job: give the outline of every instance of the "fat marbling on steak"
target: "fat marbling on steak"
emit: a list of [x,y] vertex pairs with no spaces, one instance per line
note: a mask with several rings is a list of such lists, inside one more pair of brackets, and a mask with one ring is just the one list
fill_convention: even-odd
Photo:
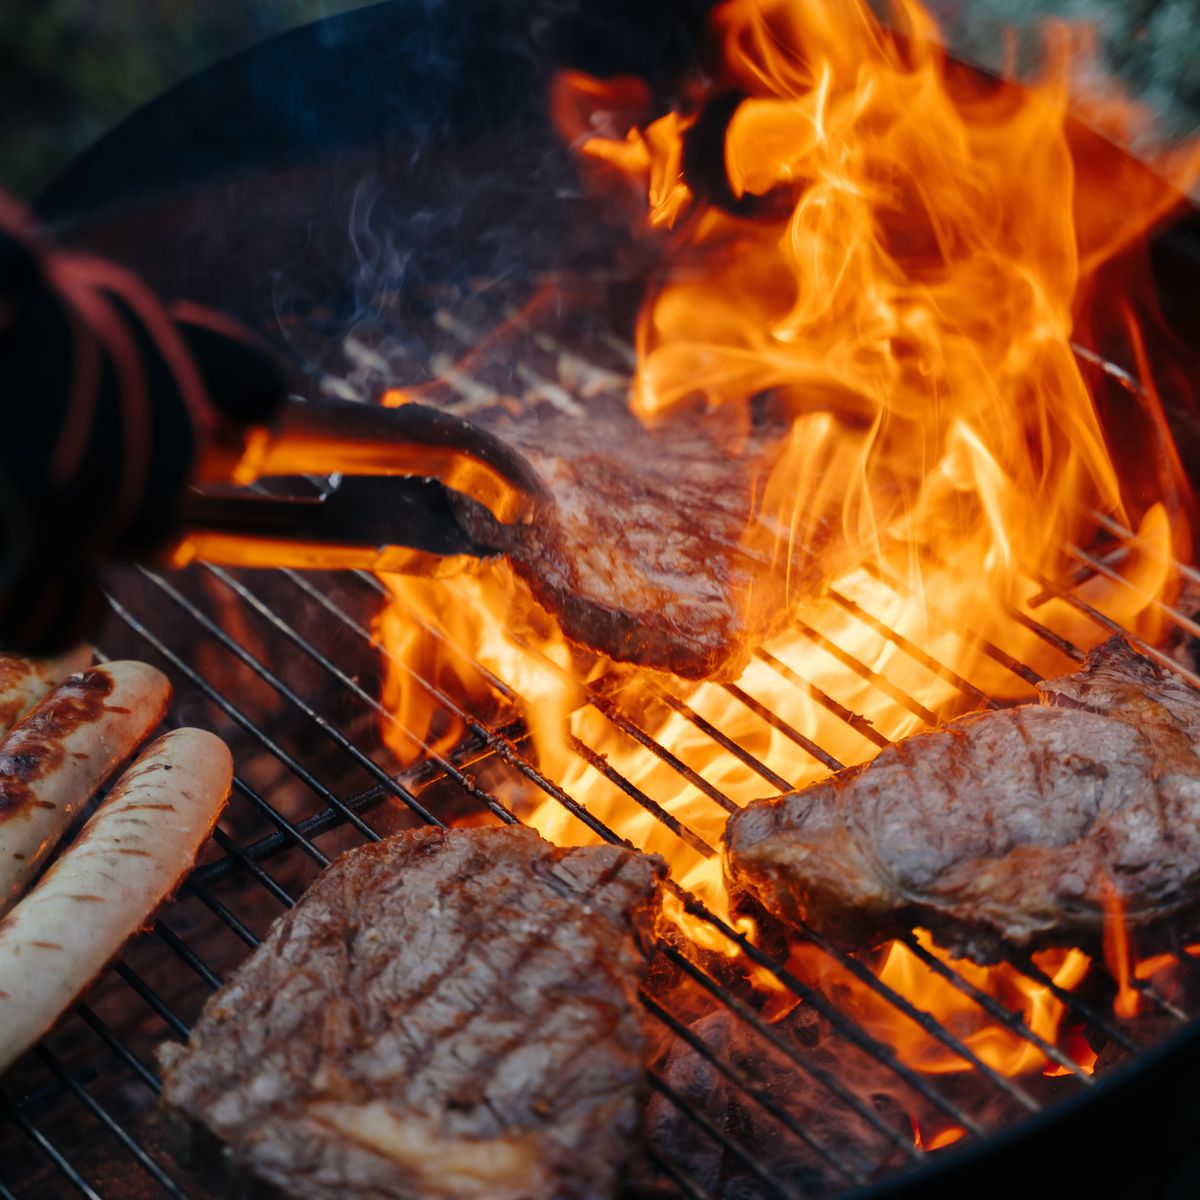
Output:
[[870,763],[845,770],[803,790],[749,806],[732,817],[726,831],[727,869],[732,881],[784,919],[801,919],[837,941],[863,947],[922,924],[951,951],[985,961],[1010,945],[1069,944],[1093,940],[1103,927],[1106,892],[1115,889],[1134,928],[1184,912],[1200,902],[1200,692],[1117,638],[1091,651],[1080,671],[1040,684],[1041,703],[969,715],[886,748]]
[[642,965],[637,939],[654,918],[662,861],[612,846],[559,850],[528,829],[510,829],[423,829],[349,852],[337,861],[206,1006],[187,1046],[163,1047],[164,1103],[198,1158],[215,1137],[228,1179],[249,1178],[279,1194],[326,1200],[391,1200],[432,1197],[490,1200],[609,1197],[636,1138],[644,1036],[636,996]]

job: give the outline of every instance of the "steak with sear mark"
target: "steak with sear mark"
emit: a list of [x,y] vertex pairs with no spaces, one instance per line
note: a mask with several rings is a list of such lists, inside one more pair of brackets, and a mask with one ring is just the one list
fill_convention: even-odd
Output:
[[1103,929],[1105,901],[1115,888],[1131,928],[1143,927],[1194,908],[1200,900],[1200,692],[1115,637],[1089,653],[1081,671],[1040,684],[1041,704],[969,715],[886,748],[874,759],[793,794],[751,805],[731,818],[726,831],[727,869],[732,881],[784,919],[801,920],[841,943],[865,947],[921,925],[953,953],[987,962],[1008,947],[1093,943]]
[[[509,421],[489,414],[489,428],[523,453],[544,481],[551,503],[532,526],[517,528],[507,552],[510,563],[571,640],[616,660],[665,671],[690,679],[734,679],[741,673],[751,654],[786,617],[787,597],[816,592],[823,580],[814,545],[787,551],[788,531],[774,529],[759,509],[763,485],[781,450],[788,425],[777,413],[742,431],[728,413],[687,410],[646,429],[623,403],[593,401],[585,418],[523,412]],[[496,536],[491,529],[475,531],[482,541]]]
[[350,851],[332,865],[205,1008],[187,1046],[162,1047],[163,1101],[197,1159],[216,1138],[227,1180],[250,1178],[273,1194],[328,1200],[446,1197],[483,1200],[587,1200],[611,1195],[636,1138],[643,1055],[642,1015],[636,997],[643,961],[637,942],[655,920],[663,861],[612,846],[557,849],[526,828],[422,830]]

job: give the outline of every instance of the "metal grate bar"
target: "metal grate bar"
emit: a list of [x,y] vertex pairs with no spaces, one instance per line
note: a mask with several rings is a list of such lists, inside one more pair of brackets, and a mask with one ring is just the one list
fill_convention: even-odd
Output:
[[1082,1070],[1075,1061],[1028,1026],[1020,1014],[1003,1006],[993,997],[976,986],[925,948],[910,931],[899,939],[922,963],[980,1006],[986,1012],[1012,1032],[1033,1045],[1057,1065],[1067,1070],[1086,1086],[1094,1083],[1093,1077]]
[[1030,954],[1024,951],[1017,951],[1010,954],[1010,961],[1027,977],[1044,986],[1059,1000],[1110,1039],[1128,1051],[1136,1051],[1136,1044],[1101,1011],[1056,983],[1048,973],[1038,966]]
[[[191,683],[286,767],[328,805],[330,809],[342,813],[345,806],[333,792],[318,781],[249,718],[175,654],[113,597],[109,596],[109,603],[118,617],[189,679]],[[347,810],[344,815],[354,824],[365,829],[368,840],[378,840],[378,836]],[[252,791],[244,786],[238,789],[242,795]]]
[[888,1002],[915,1022],[921,1029],[935,1037],[1030,1112],[1035,1113],[1042,1109],[1037,1101],[1022,1088],[987,1064],[958,1038],[927,1012],[918,1008],[884,982],[859,961],[839,949],[804,922],[796,922],[795,927],[810,941]]
[[201,980],[205,985],[214,990],[219,989],[223,982],[217,974],[209,969],[205,963],[160,919],[154,923],[154,931],[175,955],[181,959]]
[[[744,949],[753,945],[739,935],[734,934],[730,927],[723,922],[713,914],[704,906],[690,893],[685,892],[672,882],[671,885],[673,889],[681,892],[686,906],[696,915],[705,920],[727,936],[732,936],[735,942],[740,945]],[[862,1037],[867,1038],[873,1049],[866,1045],[862,1045],[862,1048],[867,1049],[867,1053],[872,1053],[875,1057],[879,1058],[878,1050],[885,1050],[889,1057],[881,1060],[887,1062],[890,1067],[894,1070],[899,1069],[905,1071],[909,1070],[892,1057],[889,1049],[884,1047],[879,1043],[872,1039],[846,1018],[841,1018],[841,1014],[837,1015],[845,1025],[858,1030]],[[940,1025],[932,1018],[923,1013],[924,1019],[923,1025],[929,1033],[940,1040],[955,1053],[959,1053],[958,1047],[962,1045],[946,1031],[941,1029]],[[626,840],[622,838],[609,828],[597,819],[593,818],[588,826],[611,844],[620,845],[624,846],[628,848],[632,848]],[[558,787],[547,780],[545,782],[546,786],[539,784],[545,790],[555,799],[561,803],[565,803],[569,811],[574,811],[571,807],[572,805],[583,808],[578,802],[569,797]],[[937,1095],[934,1091],[922,1084],[917,1086],[931,1103],[937,1104],[940,1107],[945,1108],[946,1101]],[[512,764],[529,776],[532,771],[532,775],[536,781],[543,778],[540,773],[518,756],[518,760]],[[430,691],[430,694],[440,696],[440,692],[435,688],[413,672],[409,671],[410,675]],[[957,1121],[965,1127],[970,1128],[972,1123],[965,1115],[956,1111],[950,1113]],[[371,644],[387,653],[387,648],[379,645],[378,641],[365,632],[367,631],[362,631],[369,639]],[[478,726],[478,722],[458,709],[456,715],[461,714],[460,718]],[[781,969],[763,954],[762,957],[765,963],[771,963],[770,969],[777,971]],[[490,739],[495,736],[482,727],[479,727],[482,736]],[[785,971],[781,977],[784,981],[791,980],[797,983],[799,982],[787,973]],[[997,1076],[997,1079],[1002,1080],[999,1086],[1004,1087],[1009,1083],[1001,1076]],[[963,1047],[967,1061],[971,1061],[971,1057],[970,1051]],[[816,994],[810,992],[808,998],[812,1004],[816,1001],[812,998]],[[474,663],[474,660],[468,659],[482,671],[486,672],[486,669]],[[754,955],[761,955],[756,946],[754,949]],[[332,610],[336,610],[336,606],[331,603],[328,607]],[[407,670],[406,664],[401,663],[400,665]],[[764,709],[763,712],[770,712]],[[346,618],[348,622],[351,618]],[[361,626],[357,627],[361,630]],[[727,685],[731,687],[735,685]]]
[[777,1102],[769,1091],[750,1078],[731,1061],[727,1062],[713,1051],[704,1040],[681,1022],[643,990],[639,994],[643,1006],[677,1036],[685,1041],[699,1055],[712,1065],[741,1091],[755,1101],[761,1108],[819,1155],[847,1181],[859,1184],[866,1183],[865,1177],[856,1171],[820,1139],[808,1131]]
[[1069,659],[1080,663],[1085,657],[1085,653],[1076,645],[1022,611],[1006,603],[1005,610],[1009,617],[1030,631]]
[[[353,573],[388,603],[400,605],[408,618],[474,669],[487,684],[495,689],[500,696],[511,703],[516,703],[520,698],[512,688],[487,668],[460,648],[438,628],[404,605],[375,577],[365,572]],[[359,623],[325,597],[324,607],[367,641],[369,646],[382,652],[419,683],[427,684],[423,678],[388,652],[386,647]],[[296,572],[286,571],[287,575],[309,595],[320,596]]]
[[42,1044],[35,1048],[35,1054],[130,1154],[141,1168],[148,1174],[171,1196],[181,1200],[188,1200],[188,1196],[179,1186],[147,1153],[138,1143],[111,1115],[61,1064],[55,1055]]
[[116,962],[112,968],[116,973],[178,1036],[181,1040],[186,1041],[190,1034],[189,1028],[136,973],[123,962]]
[[[270,860],[289,849],[289,838],[278,832],[263,837],[243,848],[239,848],[242,857],[255,864]],[[228,877],[240,869],[241,863],[233,858],[224,858],[195,869],[189,879],[208,885]],[[295,828],[304,835],[318,836],[340,826],[340,816],[334,810],[324,809],[297,822]],[[354,812],[361,814],[370,811],[383,801],[389,793],[377,785],[372,786],[347,798],[343,803]],[[518,736],[525,728],[523,722],[514,722],[500,730],[504,735],[514,737],[518,743],[525,738]],[[427,772],[421,782],[425,783],[445,777],[441,772]],[[322,866],[329,861],[322,856]],[[409,776],[421,773],[419,768]],[[185,883],[183,895],[188,891]],[[294,901],[289,901],[290,908]]]
[[[1034,634],[1041,640],[1070,660],[1079,661],[1083,658],[1083,652],[1071,642],[1010,603],[1004,601],[1001,606],[1008,617]],[[1019,675],[1035,686],[1041,681],[1041,676],[1026,667]],[[931,562],[948,575],[953,573],[944,560],[931,555]],[[1030,602],[1035,606],[1043,602],[1044,596]],[[934,606],[926,599],[926,606],[930,612],[934,612]],[[1022,666],[1017,659],[1006,655],[1010,662]],[[989,655],[999,661],[1004,661],[989,651]],[[1005,653],[994,647],[1000,655]]]
[[[474,783],[447,759],[401,723],[391,711],[348,676],[244,585],[220,568],[209,566],[208,570],[224,583],[323,670],[354,694],[383,718],[400,730],[425,752],[429,759],[481,804],[507,824],[516,819],[507,808]],[[366,630],[354,623],[357,632],[370,642],[374,640]],[[345,614],[323,596],[327,610]],[[294,583],[300,578],[289,572]]]
[[[442,826],[442,822],[424,808],[414,796],[329,722],[318,714],[290,687],[163,578],[139,567],[142,574],[157,586],[226,649],[270,686],[282,697],[316,725],[324,735],[353,759],[427,824]],[[368,840],[377,841],[380,836],[334,797],[334,803],[346,820]],[[324,789],[332,798],[334,793]]]
[[[294,898],[256,862],[247,854],[237,842],[218,827],[214,830],[214,840],[225,852],[228,858],[235,861],[286,908],[292,908],[296,902]],[[186,895],[197,885],[190,878],[189,885],[183,890]]]
[[649,1161],[672,1180],[691,1200],[716,1200],[712,1193],[704,1189],[683,1169],[663,1156],[652,1146],[647,1146],[644,1151]]
[[102,1200],[71,1164],[58,1150],[50,1140],[21,1112],[19,1108],[4,1091],[0,1090],[0,1112],[10,1117],[35,1143],[73,1187],[88,1200]]
[[[983,653],[1034,688],[1043,678],[1019,660],[1010,655],[988,639],[980,639],[977,643]],[[960,627],[960,623],[925,597],[924,601],[928,613],[951,627]],[[895,581],[887,579],[880,568],[875,563],[867,562],[863,568],[866,572],[879,582],[894,589],[897,585]]]
[[1182,678],[1193,686],[1200,689],[1200,676],[1119,624],[1071,592],[1064,590],[1051,581],[1039,577],[1039,583],[1078,610],[1110,634],[1119,636],[1145,655]]
[[[279,832],[264,836],[242,849],[242,856],[254,863],[261,863],[277,857],[291,848],[291,839]],[[307,836],[319,836],[341,826],[342,820],[337,810],[324,809],[296,823],[296,828]],[[207,885],[228,877],[241,867],[241,862],[232,858],[224,858],[197,868],[188,879]],[[359,814],[373,810],[388,794],[384,789],[375,786],[345,800],[344,805]],[[322,866],[328,865],[328,859],[323,857]],[[187,884],[182,893],[187,894]]]
[[654,754],[694,787],[730,814],[739,810],[739,806],[732,799],[685,763],[634,722],[623,716],[611,702],[589,689],[589,702],[616,727],[632,739]]
[[712,1139],[758,1177],[771,1193],[783,1200],[793,1200],[793,1193],[773,1172],[748,1151],[730,1138],[712,1122],[708,1116],[694,1107],[654,1069],[647,1069],[647,1076],[652,1087],[666,1097],[682,1113]]
[[787,1058],[810,1079],[826,1090],[877,1131],[886,1140],[896,1146],[912,1159],[919,1160],[923,1154],[912,1141],[883,1120],[873,1107],[843,1085],[835,1075],[809,1059],[795,1044],[793,1040],[784,1037],[775,1026],[765,1020],[739,997],[721,984],[689,959],[676,947],[660,942],[658,950],[719,1002],[753,1029],[761,1037]]
[[0,1180],[0,1200],[18,1200],[13,1193]]
[[874,671],[812,626],[798,618],[793,618],[793,627],[834,657],[855,674],[930,726],[937,725],[937,716],[885,677]]
[[263,814],[280,831],[279,836],[297,846],[319,867],[327,866],[329,861],[322,851],[312,843],[298,825],[292,822],[282,814],[253,788],[235,774],[233,782],[233,793],[243,797]]
[[[929,1102],[939,1108],[971,1133],[982,1134],[983,1128],[956,1105],[930,1085],[924,1078],[901,1061],[892,1048],[874,1038],[815,989],[811,988],[757,946],[710,911],[703,903],[669,878],[665,886],[681,900],[687,912],[705,921],[736,945],[754,962],[768,971],[796,996],[809,1004],[824,1017],[845,1037],[889,1069]],[[945,1042],[935,1031],[934,1036]]]
[[[1131,542],[1136,540],[1137,535],[1110,515],[1094,509],[1091,514],[1103,528],[1124,541]],[[1177,559],[1172,559],[1172,567],[1182,577],[1193,583],[1200,583],[1200,569],[1195,565],[1182,562]]]
[[[1119,584],[1126,590],[1137,592],[1136,587],[1127,578],[1084,550],[1073,544],[1067,547],[1069,553],[1091,571]],[[1155,608],[1169,617],[1178,626],[1192,636],[1200,637],[1200,625],[1195,620],[1159,599],[1155,599],[1153,603]]]
[[816,685],[806,680],[793,669],[766,649],[755,651],[755,657],[769,666],[799,690],[805,693],[875,746],[881,749],[891,745],[891,741],[877,730],[867,718],[846,708]]
[[774,771],[693,710],[688,704],[657,684],[651,683],[649,689],[655,697],[702,732],[755,773],[781,792],[794,791],[794,785]]
[[812,757],[831,771],[841,770],[844,764],[829,754],[814,742],[742,689],[736,684],[729,683],[721,685],[725,691],[790,740],[803,749]]
[[1159,993],[1149,980],[1142,980],[1134,979],[1129,981],[1136,991],[1162,1012],[1167,1014],[1179,1023],[1184,1024],[1189,1020],[1188,1015],[1180,1009],[1170,1000]]
[[259,939],[245,926],[243,922],[222,903],[210,894],[207,889],[197,885],[192,889],[194,894],[251,950],[255,949],[259,944]]
[[87,1004],[82,1003],[75,1006],[74,1013],[95,1032],[114,1054],[157,1095],[161,1090],[161,1083],[156,1074],[144,1064]]
[[994,709],[1000,707],[996,701],[956,672],[942,663],[902,634],[889,628],[886,624],[833,587],[828,593],[829,597],[847,612],[881,636],[900,648],[911,658],[955,687],[980,707]]
[[568,738],[568,744],[574,752],[600,774],[694,850],[705,858],[712,858],[717,852],[697,834],[665,810],[644,792],[608,763],[605,757],[597,753],[572,734]]
[[[588,812],[584,806],[569,796],[534,768],[512,749],[507,753],[502,740],[497,739],[494,732],[488,729],[442,695],[441,691],[410,670],[409,674],[432,695],[449,706],[452,712],[490,744],[509,762],[575,815],[585,814],[579,819],[584,819],[589,828],[611,844],[632,848],[629,843]],[[731,929],[712,914],[689,893],[685,893],[686,902],[694,913],[712,924],[727,936],[733,933]],[[921,1084],[917,1087],[931,1102],[945,1108],[944,1098],[939,1098],[934,1091]],[[371,645],[375,646],[387,653],[386,647],[382,647],[368,632],[354,622],[362,636],[366,637]],[[971,1128],[971,1122],[965,1115],[955,1111],[950,1113],[963,1126]],[[340,612],[336,605],[330,602],[325,606],[332,612]],[[744,948],[750,944],[734,934],[734,940],[742,944]],[[908,1070],[898,1063],[890,1063],[893,1069]],[[881,1045],[868,1038],[869,1042],[881,1049]],[[853,1023],[843,1018],[844,1025],[853,1026]],[[348,624],[352,619],[342,614]],[[766,956],[762,956],[766,962],[771,962]],[[859,1031],[865,1039],[866,1033]],[[407,670],[405,664],[399,664]],[[789,978],[785,971],[784,978]],[[762,954],[755,949],[756,954]]]

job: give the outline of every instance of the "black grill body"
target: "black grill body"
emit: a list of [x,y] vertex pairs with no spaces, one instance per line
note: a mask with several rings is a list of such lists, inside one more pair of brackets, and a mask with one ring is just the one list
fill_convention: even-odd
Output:
[[[38,208],[66,239],[134,266],[164,293],[217,305],[262,330],[318,381],[363,370],[347,347],[362,330],[415,373],[471,350],[472,332],[486,332],[546,278],[584,281],[592,323],[583,335],[552,320],[543,332],[620,370],[646,263],[623,214],[598,210],[545,116],[547,84],[560,67],[648,78],[664,101],[701,54],[704,0],[605,3],[394,0],[307,27],[214,67],[145,108],[81,158],[47,191]],[[149,934],[134,943],[93,995],[5,1081],[0,1196],[207,1196],[203,1179],[173,1159],[158,1135],[152,1048],[166,1037],[183,1037],[204,1000],[328,860],[345,847],[424,822],[471,816],[513,820],[501,782],[514,780],[570,808],[576,799],[542,778],[502,679],[485,709],[467,712],[462,742],[403,772],[383,744],[377,645],[371,626],[386,590],[371,577],[229,572],[198,567],[178,577],[129,570],[112,578],[113,617],[98,644],[105,655],[142,657],[164,666],[178,687],[173,721],[212,726],[233,744],[239,773],[233,801],[210,856]],[[702,956],[663,945],[647,990],[647,1017],[663,1037],[683,1038],[747,1110],[794,1142],[806,1169],[785,1173],[736,1122],[715,1123],[659,1061],[650,1076],[658,1096],[692,1121],[696,1143],[717,1147],[742,1195],[975,1197],[1129,1195],[1174,1199],[1194,1193],[1200,1110],[1193,1084],[1200,1061],[1200,989],[1189,977],[1181,1004],[1147,1005],[1152,1033],[1125,1031],[1107,1015],[1105,991],[1065,996],[1071,1016],[1123,1061],[1095,1081],[1007,1081],[979,1069],[951,1083],[878,1056],[880,1067],[911,1107],[971,1131],[958,1149],[930,1155],[915,1150],[901,1114],[843,1084],[780,1026],[766,1024],[733,981]],[[671,1003],[685,976],[697,996],[773,1045],[795,1071],[786,1089],[762,1085],[736,1056],[710,1045]],[[1183,220],[1162,231],[1155,252],[1176,334],[1188,334],[1197,240]],[[827,1139],[788,1102],[793,1088],[848,1111],[880,1148],[875,1167]],[[1081,346],[1102,403],[1119,415],[1138,409],[1126,346]],[[655,1150],[648,1169],[656,1187],[689,1197],[718,1194],[688,1157]],[[790,976],[785,982],[844,1041],[871,1055],[870,1039],[830,1002]],[[1200,450],[1186,386],[1163,390],[1185,457]],[[666,763],[672,751],[599,691],[586,697]],[[712,918],[715,928],[778,978],[780,960]],[[1164,333],[1154,353],[1170,356],[1180,381],[1193,367],[1186,346]],[[788,782],[737,746],[722,747],[777,791]],[[663,687],[662,710],[689,716],[687,694]],[[954,1046],[955,1035],[926,1017],[932,1037]],[[616,837],[603,823],[576,813],[600,837]]]

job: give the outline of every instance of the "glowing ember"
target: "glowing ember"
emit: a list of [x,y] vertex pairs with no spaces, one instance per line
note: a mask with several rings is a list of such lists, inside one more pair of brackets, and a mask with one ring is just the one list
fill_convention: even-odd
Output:
[[[1173,490],[1134,505],[1124,493],[1072,344],[1075,303],[1091,272],[1162,212],[1165,192],[1140,193],[1083,227],[1076,224],[1074,161],[1066,130],[1066,62],[1060,55],[1039,87],[995,86],[945,62],[928,15],[908,0],[897,7],[903,39],[884,31],[859,0],[726,0],[712,17],[723,66],[676,110],[642,126],[604,132],[608,113],[648,107],[650,92],[636,81],[563,76],[554,87],[553,110],[601,185],[636,192],[668,267],[642,307],[632,403],[645,421],[673,420],[682,401],[700,394],[738,426],[752,397],[767,391],[789,406],[790,444],[765,481],[761,518],[777,530],[777,569],[822,528],[836,527],[853,560],[820,597],[793,596],[790,627],[762,650],[733,688],[619,669],[620,689],[590,704],[588,686],[612,677],[611,665],[577,653],[502,563],[446,580],[386,579],[395,599],[378,626],[389,660],[390,745],[406,762],[459,741],[466,721],[439,724],[427,680],[456,704],[485,712],[504,688],[526,721],[542,777],[634,845],[669,858],[675,881],[751,939],[755,922],[731,911],[717,853],[729,806],[824,777],[831,762],[862,763],[887,743],[988,698],[1025,698],[1030,685],[991,645],[1044,674],[1070,670],[1071,662],[1019,617],[1030,617],[1087,649],[1103,629],[1044,583],[1072,575],[1071,546],[1090,543],[1098,510],[1137,532],[1118,561],[1077,587],[1083,602],[1150,641],[1159,634],[1159,601],[1175,582],[1170,562],[1190,549]],[[920,956],[898,942],[869,957],[879,981],[946,1025],[977,1058],[1004,1074],[1065,1072],[1031,1042],[997,1023],[935,968],[950,960],[919,932]],[[787,967],[804,981],[836,994],[844,1009],[915,1068],[937,1074],[971,1067],[812,945],[795,943]],[[1027,1028],[1090,1072],[1096,1057],[1076,1029],[1059,1038],[1062,1001],[1012,967],[952,963],[969,985],[1021,1015]],[[727,123],[715,184],[685,175],[690,136],[712,96],[744,95]],[[550,839],[568,845],[597,837],[560,801],[516,786],[503,800]],[[736,958],[737,945],[670,895],[666,908],[695,945]],[[1078,986],[1090,964],[1081,951],[1039,954],[1038,965],[1061,989]],[[1130,1005],[1132,964],[1113,899],[1111,961]],[[745,964],[775,1020],[796,1002],[769,973]],[[671,751],[673,764],[643,745],[642,730]],[[939,1130],[926,1147],[950,1144],[962,1130]],[[735,755],[707,732],[714,728],[743,751]]]
[[911,1118],[913,1130],[913,1143],[916,1148],[928,1151],[934,1151],[953,1144],[965,1136],[966,1131],[959,1126],[951,1125],[927,1136],[923,1132],[915,1117]]

